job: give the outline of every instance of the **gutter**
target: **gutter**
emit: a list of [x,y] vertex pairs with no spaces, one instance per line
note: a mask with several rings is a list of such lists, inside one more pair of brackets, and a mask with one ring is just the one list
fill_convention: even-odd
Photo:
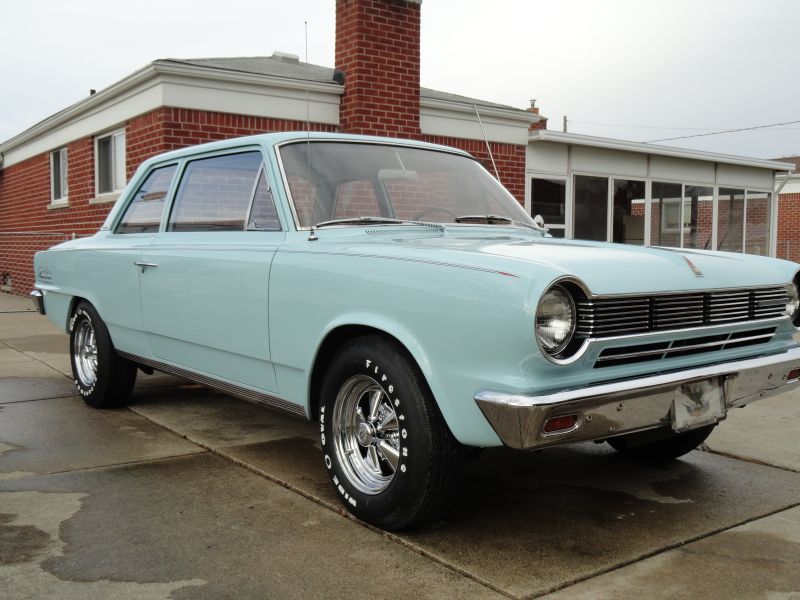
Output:
[[[516,121],[527,125],[541,121],[543,117],[524,110],[511,108],[507,109],[477,104],[481,117],[491,117]],[[420,109],[424,108],[437,109],[460,113],[469,114],[471,119],[475,114],[475,104],[471,103],[441,100],[420,96]]]
[[639,153],[644,154],[682,158],[760,168],[765,168],[780,171],[793,171],[797,165],[768,160],[749,158],[740,156],[654,145],[615,139],[559,132],[548,130],[534,130],[529,135],[529,142],[545,141]]

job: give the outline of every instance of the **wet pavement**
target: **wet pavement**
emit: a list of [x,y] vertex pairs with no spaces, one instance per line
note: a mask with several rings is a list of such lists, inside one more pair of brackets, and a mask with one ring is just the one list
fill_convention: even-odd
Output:
[[800,444],[796,437],[800,397],[798,391],[737,411],[709,438],[706,448],[669,464],[649,466],[621,458],[606,445],[583,444],[531,454],[499,449],[485,450],[469,462],[465,487],[457,508],[442,521],[409,533],[387,535],[344,514],[324,471],[315,426],[165,375],[140,376],[130,408],[94,411],[75,396],[69,376],[67,337],[17,299],[0,294],[0,589],[4,598],[407,598],[493,597],[614,598],[800,598]]

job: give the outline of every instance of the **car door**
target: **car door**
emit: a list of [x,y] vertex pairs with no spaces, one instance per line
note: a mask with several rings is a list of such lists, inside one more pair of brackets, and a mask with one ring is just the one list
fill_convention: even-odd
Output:
[[157,237],[166,203],[177,169],[177,163],[155,166],[144,176],[131,196],[112,230],[98,239],[97,245],[92,252],[77,253],[85,289],[93,290],[94,296],[91,300],[107,325],[116,349],[145,357],[149,356],[149,344],[143,330],[139,291],[140,263],[143,250]]
[[270,265],[277,249],[284,238],[259,148],[245,148],[196,158],[185,162],[169,214],[161,231],[142,254],[143,271],[140,280],[143,322],[153,354],[159,360],[228,382],[259,390],[276,391],[275,371],[270,361],[268,321],[268,290]]

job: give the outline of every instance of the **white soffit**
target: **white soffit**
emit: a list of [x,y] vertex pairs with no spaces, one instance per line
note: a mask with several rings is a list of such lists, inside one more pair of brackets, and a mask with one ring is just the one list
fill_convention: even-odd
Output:
[[157,61],[109,87],[44,120],[0,145],[4,168],[77,140],[118,126],[135,117],[164,106],[306,121],[306,92],[309,99],[308,108],[312,122],[338,124],[338,103],[343,90],[341,85],[302,81],[202,67],[161,63]]
[[[478,106],[478,116],[474,106],[467,103],[452,102],[422,97],[420,101],[420,127],[423,134],[459,138],[482,140],[485,134],[489,141],[521,145],[527,145],[529,124],[540,120],[537,115],[513,109],[509,110],[495,107]],[[481,123],[484,129],[482,134]]]
[[655,156],[663,156],[703,161],[722,164],[737,165],[781,171],[789,171],[794,169],[795,165],[776,161],[760,159],[717,153],[663,146],[570,133],[566,133],[549,130],[537,130],[529,133],[529,143],[545,141],[582,146],[586,146],[647,154]]

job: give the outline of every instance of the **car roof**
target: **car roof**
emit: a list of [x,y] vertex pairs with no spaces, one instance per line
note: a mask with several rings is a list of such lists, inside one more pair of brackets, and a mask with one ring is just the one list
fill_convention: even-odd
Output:
[[212,152],[250,145],[272,146],[286,142],[295,141],[318,141],[322,140],[368,142],[396,145],[425,149],[451,152],[470,157],[470,154],[457,148],[415,140],[387,137],[334,133],[296,131],[292,132],[269,133],[233,138],[191,146],[160,154],[150,158],[143,163],[142,167],[148,167],[152,164],[191,156],[201,153]]

